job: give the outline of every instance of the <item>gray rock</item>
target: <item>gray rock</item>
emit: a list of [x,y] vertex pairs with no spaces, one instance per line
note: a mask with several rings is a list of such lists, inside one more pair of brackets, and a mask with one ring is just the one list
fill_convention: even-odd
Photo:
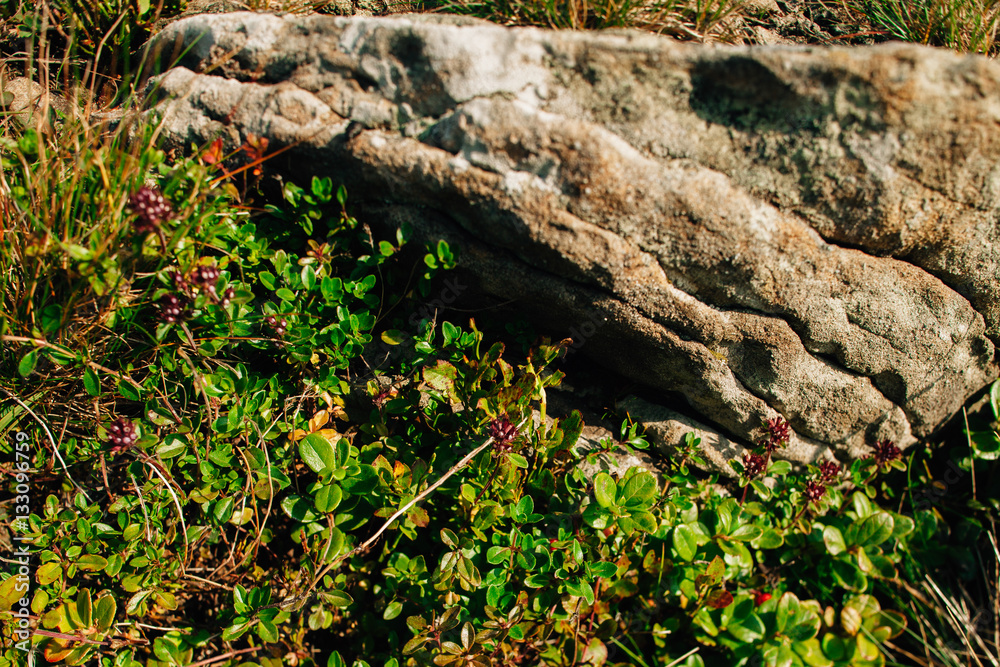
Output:
[[687,411],[725,442],[752,443],[766,420],[782,414],[795,430],[788,457],[803,462],[821,456],[858,457],[874,439],[889,438],[904,448],[935,431],[998,372],[994,345],[1000,340],[1000,66],[984,58],[904,44],[862,48],[708,47],[632,31],[593,33],[506,28],[473,19],[427,15],[380,18],[283,17],[242,13],[188,18],[168,26],[151,44],[153,54],[184,53],[174,68],[150,82],[148,99],[169,143],[182,149],[223,136],[234,148],[250,133],[270,138],[272,148],[297,144],[268,166],[299,183],[320,174],[344,183],[367,219],[391,225],[407,220],[425,240],[445,239],[462,249],[461,264],[488,294],[516,301],[544,327],[557,334],[576,331],[583,353],[665,395],[683,395]]

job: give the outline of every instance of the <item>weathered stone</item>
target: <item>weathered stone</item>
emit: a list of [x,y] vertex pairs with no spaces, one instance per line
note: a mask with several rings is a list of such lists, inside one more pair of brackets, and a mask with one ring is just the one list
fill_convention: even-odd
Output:
[[783,415],[795,430],[788,457],[804,462],[827,452],[858,457],[875,438],[890,438],[905,447],[938,429],[968,397],[998,375],[994,346],[1000,339],[1000,66],[984,58],[899,43],[870,48],[706,47],[633,31],[589,33],[505,28],[473,19],[418,14],[379,19],[268,16],[243,13],[189,18],[169,26],[151,43],[155,53],[188,51],[174,68],[152,82],[150,98],[169,142],[184,149],[222,135],[235,147],[250,133],[270,138],[272,147],[297,145],[268,165],[299,182],[320,174],[344,183],[368,218],[391,224],[406,220],[425,239],[443,238],[462,249],[461,263],[490,295],[517,301],[553,334],[580,330],[584,353],[651,388],[684,396],[698,420],[739,443],[752,442],[765,419]]

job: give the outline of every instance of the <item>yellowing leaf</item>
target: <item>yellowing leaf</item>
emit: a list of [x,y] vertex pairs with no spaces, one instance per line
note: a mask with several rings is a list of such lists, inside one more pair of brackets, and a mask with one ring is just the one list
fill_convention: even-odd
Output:
[[28,591],[28,581],[24,579],[20,579],[15,575],[3,581],[0,585],[0,611],[8,611],[12,609],[13,605],[21,599]]
[[309,429],[311,433],[319,430],[328,423],[330,415],[328,410],[319,410],[309,421]]

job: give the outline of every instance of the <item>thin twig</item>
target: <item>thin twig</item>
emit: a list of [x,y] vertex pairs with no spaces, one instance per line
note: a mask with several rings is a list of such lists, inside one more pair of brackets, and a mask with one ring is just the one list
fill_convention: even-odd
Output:
[[243,649],[235,650],[216,656],[212,658],[193,663],[187,666],[189,667],[199,667],[228,659],[237,655],[249,653],[254,653],[260,650],[263,647],[253,647]]
[[[69,348],[51,343],[43,339],[11,335],[0,335],[0,341],[9,342],[13,342],[30,343],[37,346],[55,350],[70,356],[74,356],[72,352]],[[113,370],[90,360],[83,360],[84,364],[93,369],[107,374],[130,383],[135,387],[141,390],[142,385],[127,375]]]
[[274,420],[265,432],[261,434],[256,422],[252,422],[254,429],[258,431],[259,443],[265,457],[269,493],[268,494],[268,503],[264,518],[256,530],[257,534],[254,543],[253,549],[255,557],[259,548],[261,537],[272,510],[274,493],[273,488],[273,482],[270,470],[271,466],[269,456],[264,438],[278,422]]
[[163,481],[175,504],[182,527],[182,541],[184,548],[185,555],[181,565],[181,573],[184,574],[184,569],[189,557],[189,552],[186,523],[183,516],[183,511],[179,500],[170,483],[157,467],[150,460],[144,461],[157,476]]
[[[492,444],[494,439],[490,437],[481,445],[470,452],[451,468],[439,479],[412,499],[387,519],[381,527],[373,536],[357,547],[337,558],[327,565],[314,577],[313,581],[304,593],[267,606],[270,607],[287,607],[294,604],[298,604],[297,609],[309,599],[314,589],[327,573],[345,560],[359,553],[367,551],[394,522],[416,504],[432,493],[451,477],[467,465],[474,458]],[[526,424],[529,419],[525,418],[518,426],[518,431]]]
[[146,537],[148,542],[152,542],[152,537],[149,519],[149,517],[140,488],[134,476],[130,471],[129,474],[131,478],[139,499],[141,508],[144,514],[146,531]]
[[52,446],[53,453],[60,463],[66,476],[71,482],[84,496],[88,502],[94,502],[86,492],[75,480],[69,472],[67,465],[60,452],[54,437],[46,424],[39,418],[37,414],[16,395],[2,386],[0,389],[23,408],[36,420],[46,433]]
[[970,449],[970,455],[971,461],[970,466],[972,485],[973,499],[977,500],[975,469],[975,463],[976,457],[970,430],[967,411],[964,405],[962,409],[965,426],[965,431],[968,445]]

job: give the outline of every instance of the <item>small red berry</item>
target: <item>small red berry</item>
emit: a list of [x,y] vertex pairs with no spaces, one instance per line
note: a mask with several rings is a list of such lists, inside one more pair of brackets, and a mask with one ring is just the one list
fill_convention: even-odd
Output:
[[771,599],[772,599],[772,594],[760,591],[756,591],[754,599],[755,606],[759,606]]

